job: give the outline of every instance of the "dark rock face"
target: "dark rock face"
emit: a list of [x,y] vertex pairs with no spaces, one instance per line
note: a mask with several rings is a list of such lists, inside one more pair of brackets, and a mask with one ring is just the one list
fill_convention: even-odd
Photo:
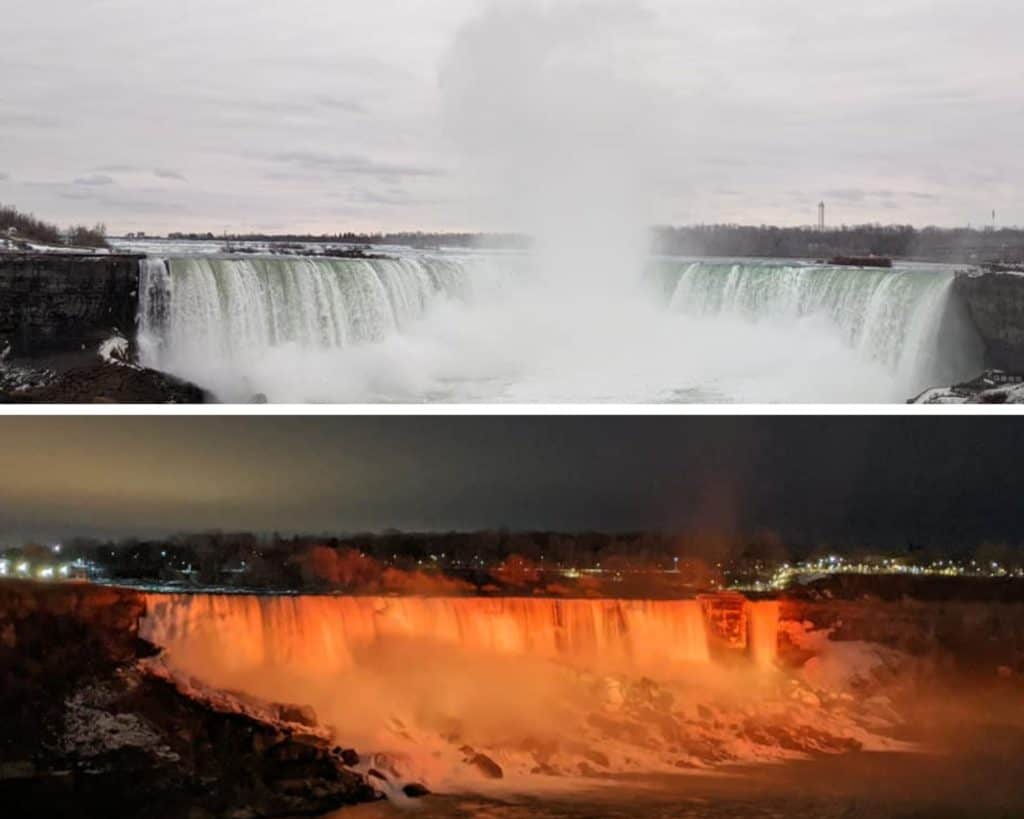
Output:
[[405,785],[402,789],[404,795],[410,798],[422,798],[430,795],[429,789],[418,783],[412,783]]
[[[866,641],[898,650],[911,656],[925,658],[941,668],[968,676],[992,677],[1002,666],[1017,674],[1024,674],[1024,605],[1021,588],[1014,591],[1007,585],[983,597],[974,589],[963,594],[947,593],[942,596],[916,595],[911,588],[903,587],[902,594],[893,596],[873,594],[842,599],[839,594],[818,596],[801,589],[798,597],[788,596],[781,601],[782,621],[809,622],[819,629],[832,629],[832,639],[839,641]],[[785,633],[780,641],[780,651],[784,661],[791,652]],[[938,588],[956,588],[939,582]]]
[[[108,673],[117,667],[153,651],[138,638],[138,622],[145,609],[143,599],[133,592],[76,584],[50,586],[14,581],[0,582],[0,693],[6,702],[27,702],[41,691],[58,700],[79,677]],[[25,727],[31,728],[40,722],[33,713],[16,711],[26,718]]]
[[93,817],[148,817],[158,819],[319,815],[352,804],[379,799],[373,788],[334,754],[323,730],[304,723],[316,716],[302,707],[247,703],[226,692],[199,689],[161,674],[155,648],[137,638],[138,623],[146,607],[143,597],[135,592],[74,584],[45,585],[12,581],[0,583],[0,767],[0,805],[4,816]]
[[95,363],[78,367],[53,376],[47,383],[4,391],[0,379],[0,403],[34,404],[39,403],[80,404],[113,403],[138,404],[202,404],[208,401],[208,395],[197,386],[157,371],[144,368],[106,363],[97,358]]
[[29,357],[87,349],[93,350],[117,329],[126,334],[134,334],[138,302],[139,257],[126,255],[41,254],[0,254],[0,348],[9,344],[15,357]]
[[1008,272],[983,272],[970,271],[957,274],[955,290],[966,305],[970,315],[985,345],[987,366],[1013,374],[1024,374],[1024,274]]
[[496,762],[486,755],[482,753],[471,752],[471,756],[467,759],[467,764],[475,768],[485,777],[491,779],[502,779],[504,774],[502,769]]

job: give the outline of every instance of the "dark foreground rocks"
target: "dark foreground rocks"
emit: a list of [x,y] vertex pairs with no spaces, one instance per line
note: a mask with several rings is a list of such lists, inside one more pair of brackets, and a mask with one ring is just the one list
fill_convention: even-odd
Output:
[[955,404],[1001,405],[1024,403],[1024,376],[1016,376],[997,370],[990,370],[973,380],[948,387],[930,388],[907,403],[930,405]]
[[131,592],[80,585],[43,586],[27,583],[0,583],[0,710],[5,720],[0,735],[0,811],[4,816],[89,817],[144,817],[155,819],[315,815],[379,797],[362,776],[349,769],[307,709],[248,701],[229,693],[197,689],[164,673],[153,648],[137,637],[138,620],[145,608],[141,597]]
[[55,403],[60,404],[86,404],[109,403],[140,404],[200,404],[208,402],[209,396],[198,386],[151,369],[107,362],[97,359],[95,363],[79,366],[62,373],[54,374],[47,380],[39,379],[27,384],[14,384],[14,379],[8,379],[7,388],[0,378],[0,403],[29,404]]

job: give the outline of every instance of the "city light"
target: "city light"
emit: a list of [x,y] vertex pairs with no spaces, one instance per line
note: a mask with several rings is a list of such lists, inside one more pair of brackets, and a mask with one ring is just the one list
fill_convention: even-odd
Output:
[[792,564],[784,564],[769,577],[745,583],[736,583],[731,587],[737,590],[774,591],[783,589],[794,583],[805,583],[831,575],[890,575],[972,578],[1024,578],[1024,568],[1009,569],[996,562],[991,562],[985,566],[980,566],[973,560],[962,564],[951,560],[934,560],[926,563],[916,564],[893,558],[881,558],[849,560],[835,555],[823,558]]

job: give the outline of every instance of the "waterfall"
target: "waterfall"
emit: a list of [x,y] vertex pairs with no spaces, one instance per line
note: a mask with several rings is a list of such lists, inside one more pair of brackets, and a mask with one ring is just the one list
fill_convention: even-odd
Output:
[[165,650],[158,660],[181,685],[214,687],[225,693],[309,706],[342,747],[356,747],[368,763],[441,791],[481,780],[471,759],[483,751],[511,777],[594,775],[595,764],[601,773],[677,773],[682,768],[789,758],[796,748],[813,754],[849,747],[834,737],[851,737],[884,749],[857,721],[871,717],[823,710],[816,696],[794,699],[805,687],[791,669],[777,664],[780,610],[777,601],[750,602],[735,594],[705,595],[700,600],[550,599],[537,598],[278,596],[151,593],[139,635]]
[[709,662],[709,648],[700,605],[695,601],[572,600],[510,598],[321,597],[317,596],[226,596],[202,595],[150,595],[142,636],[167,649],[172,659],[198,671],[217,667],[235,673],[278,667],[319,677],[353,669],[369,649],[386,648],[388,643],[412,641],[480,657],[495,655],[557,661],[588,668],[647,673]]
[[728,316],[751,322],[790,322],[806,319],[824,320],[861,359],[878,363],[901,380],[917,388],[975,374],[980,367],[980,349],[972,326],[951,298],[954,275],[952,270],[926,266],[909,266],[892,269],[869,269],[763,261],[697,261],[669,264],[668,276],[671,308],[689,316],[706,317]]
[[194,256],[144,260],[141,266],[138,339],[142,363],[194,382],[225,400],[246,402],[258,396],[280,403],[486,402],[863,402],[907,401],[926,388],[974,377],[982,368],[982,347],[964,306],[953,295],[953,272],[938,266],[906,265],[890,270],[869,270],[797,263],[662,260],[650,263],[651,278],[663,288],[654,292],[631,279],[632,289],[570,275],[558,280],[538,273],[533,257],[514,254],[434,255],[409,251],[390,259]]
[[754,664],[760,669],[772,669],[777,661],[778,653],[780,606],[777,601],[762,601],[748,604],[749,651]]
[[195,257],[144,260],[140,273],[139,332],[146,364],[165,369],[184,361],[214,357],[229,360],[290,344],[307,349],[339,348],[379,340],[407,326],[440,298],[469,299],[475,286],[469,263],[462,259],[424,256],[381,259],[266,258]]

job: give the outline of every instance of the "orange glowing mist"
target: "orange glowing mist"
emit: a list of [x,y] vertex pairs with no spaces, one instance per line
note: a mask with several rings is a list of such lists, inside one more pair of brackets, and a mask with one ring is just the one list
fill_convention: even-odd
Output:
[[[405,755],[408,768],[437,785],[454,769],[449,756],[469,744],[502,756],[504,765],[514,766],[524,747],[558,746],[566,753],[585,754],[585,746],[620,749],[618,764],[658,769],[648,741],[632,741],[614,725],[622,709],[669,706],[675,696],[695,702],[727,699],[740,706],[762,689],[758,670],[774,665],[778,605],[746,603],[742,598],[664,601],[495,598],[172,595],[150,595],[141,635],[165,649],[165,661],[173,671],[215,686],[277,701],[311,705],[343,743]],[[727,645],[709,622],[709,610],[735,604],[740,616],[729,621],[744,633]],[[749,655],[754,662],[721,666],[714,660],[723,646]],[[660,685],[674,685],[681,692],[665,699],[652,693]],[[665,717],[681,720],[678,703]],[[519,765],[526,772],[536,767],[536,760]]]

